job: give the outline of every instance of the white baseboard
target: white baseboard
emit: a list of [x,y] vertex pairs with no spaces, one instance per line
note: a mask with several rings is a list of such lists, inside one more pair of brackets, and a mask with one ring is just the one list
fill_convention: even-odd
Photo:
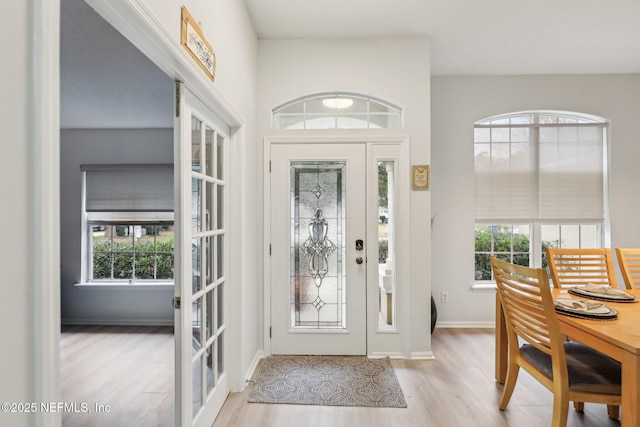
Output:
[[433,352],[431,351],[419,351],[415,352],[411,352],[411,360],[434,360],[435,356]]
[[85,318],[81,319],[61,319],[61,325],[103,325],[126,326],[173,326],[174,324],[173,319],[169,320],[165,319],[96,319]]
[[436,328],[491,328],[495,328],[495,321],[438,321]]
[[405,359],[405,357],[403,353],[399,352],[373,352],[368,355],[369,358],[381,358],[388,357],[391,359]]
[[242,385],[242,392],[246,386],[253,376],[257,367],[259,363],[262,358],[266,357],[266,353],[262,350],[258,350],[254,356],[252,361],[247,370],[245,374],[245,380]]
[[[367,357],[373,358],[377,358],[388,357],[391,359],[407,359],[404,353],[398,352],[374,352]],[[434,360],[435,357],[432,351],[422,351],[420,352],[412,352],[408,360]]]

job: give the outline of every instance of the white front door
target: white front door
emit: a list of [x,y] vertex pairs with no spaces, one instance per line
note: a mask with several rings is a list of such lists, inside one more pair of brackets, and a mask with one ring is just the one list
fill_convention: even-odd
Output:
[[226,357],[226,343],[228,339],[225,316],[228,263],[228,216],[229,129],[221,120],[181,83],[177,83],[179,114],[175,121],[175,214],[176,296],[181,299],[180,307],[175,310],[176,366],[175,372],[176,426],[211,426],[229,392]]
[[271,288],[271,354],[286,354],[366,355],[366,241],[366,143],[341,144],[285,144],[271,144],[270,200]]

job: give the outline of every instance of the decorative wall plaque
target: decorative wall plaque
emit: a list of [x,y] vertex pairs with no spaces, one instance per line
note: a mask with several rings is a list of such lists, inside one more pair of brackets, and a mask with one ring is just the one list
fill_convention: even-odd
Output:
[[181,43],[187,51],[196,62],[214,82],[215,77],[216,59],[215,53],[210,45],[205,38],[198,24],[190,14],[187,9],[183,5],[181,17]]
[[429,165],[412,165],[412,189],[417,190],[429,190]]

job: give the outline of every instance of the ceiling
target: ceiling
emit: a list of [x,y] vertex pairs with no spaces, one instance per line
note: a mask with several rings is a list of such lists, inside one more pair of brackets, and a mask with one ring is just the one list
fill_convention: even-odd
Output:
[[61,0],[60,57],[60,87],[61,109],[60,120],[62,128],[173,128],[173,107],[174,85],[172,80],[82,0]]
[[436,75],[467,74],[599,74],[640,72],[640,1],[636,0],[333,0],[244,0],[259,38],[371,37],[376,36],[428,36],[431,40],[431,72]]
[[[640,73],[640,0],[630,0],[401,0],[244,0],[259,38],[374,37],[426,36],[430,38],[432,75],[516,74],[589,74]],[[61,0],[61,127],[66,128],[109,128],[172,127],[173,81],[81,0]]]

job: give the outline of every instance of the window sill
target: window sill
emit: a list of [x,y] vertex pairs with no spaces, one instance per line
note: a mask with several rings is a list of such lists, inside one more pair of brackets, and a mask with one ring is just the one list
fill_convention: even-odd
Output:
[[495,283],[496,282],[477,282],[473,284],[471,288],[472,292],[485,293],[495,293],[497,287]]
[[132,283],[120,282],[88,282],[78,283],[74,285],[76,288],[83,289],[119,290],[123,289],[132,290],[166,290],[174,288],[174,281],[163,281],[161,282],[136,282]]

